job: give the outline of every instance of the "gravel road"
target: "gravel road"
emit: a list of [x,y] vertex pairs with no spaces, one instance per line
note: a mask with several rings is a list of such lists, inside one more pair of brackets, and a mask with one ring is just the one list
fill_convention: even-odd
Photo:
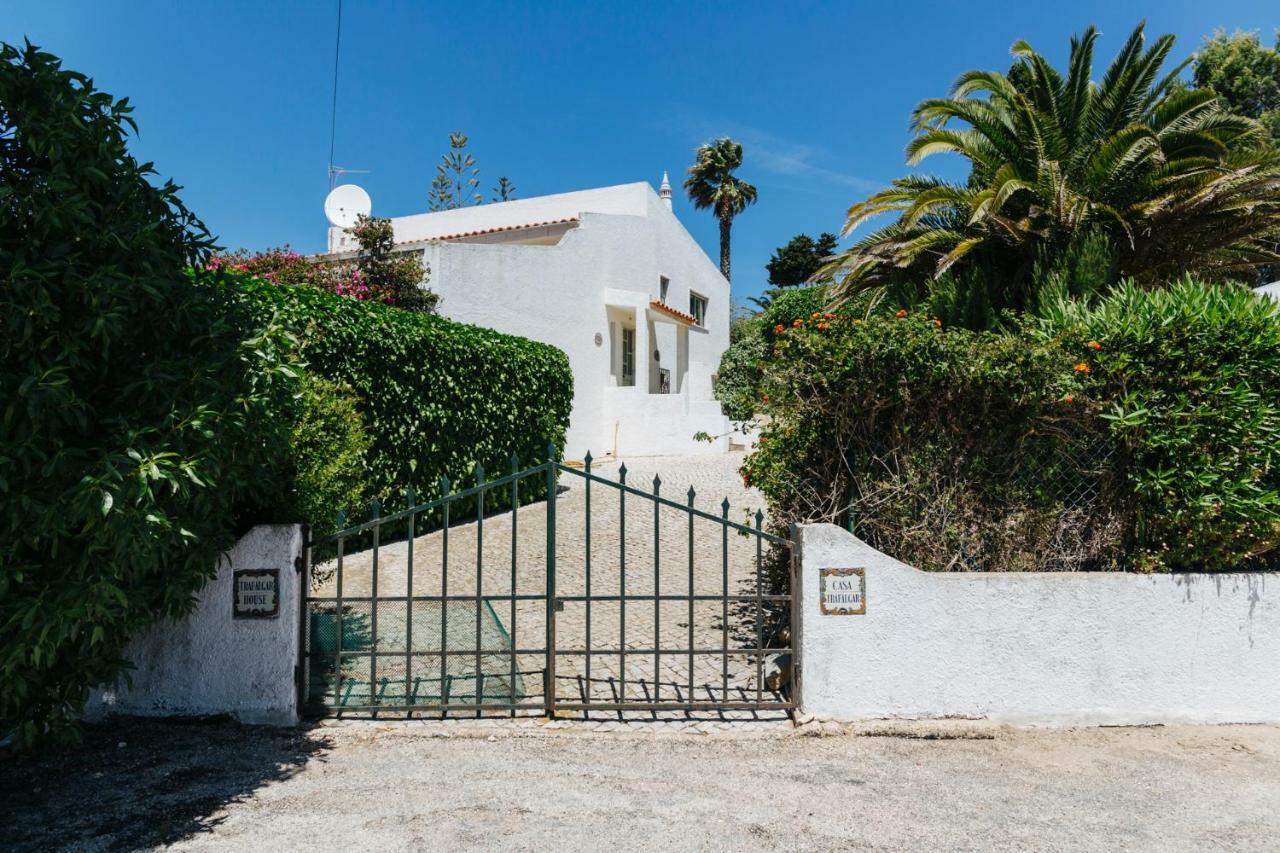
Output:
[[481,722],[391,724],[362,721],[295,731],[243,728],[229,724],[119,723],[90,728],[83,747],[34,760],[9,757],[0,764],[0,847],[10,850],[80,849],[283,850],[745,850],[1276,850],[1280,837],[1280,727],[1183,727],[1066,730],[1018,730],[967,724],[900,724],[889,737],[875,727],[810,738],[783,724],[737,726],[720,734],[663,733],[661,725],[604,733],[559,722],[554,730],[532,721],[488,728]]

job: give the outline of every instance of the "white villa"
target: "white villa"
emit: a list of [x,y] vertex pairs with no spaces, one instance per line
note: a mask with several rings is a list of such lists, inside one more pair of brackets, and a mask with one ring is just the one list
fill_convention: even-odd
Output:
[[[429,271],[427,285],[440,296],[439,312],[452,319],[546,342],[567,353],[574,376],[575,392],[565,454],[566,459],[581,459],[589,449],[594,457],[724,452],[728,447],[729,422],[712,396],[713,376],[729,340],[730,285],[673,213],[669,181],[664,173],[660,194],[643,182],[395,218],[391,219],[398,250],[421,252]],[[340,227],[330,227],[328,246],[331,254],[352,252],[356,242]],[[698,431],[718,437],[710,444],[692,439]]]

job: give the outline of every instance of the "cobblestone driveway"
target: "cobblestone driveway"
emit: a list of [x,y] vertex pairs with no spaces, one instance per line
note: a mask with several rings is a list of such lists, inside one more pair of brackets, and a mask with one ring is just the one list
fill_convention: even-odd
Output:
[[[439,604],[414,601],[411,624],[403,601],[379,601],[377,617],[378,672],[370,679],[367,658],[351,661],[343,677],[352,677],[360,702],[368,695],[367,682],[384,691],[383,701],[401,702],[406,684],[414,684],[416,702],[435,702],[442,693],[439,656],[417,652],[439,652],[443,633],[447,648],[469,652],[450,661],[449,696],[461,702],[474,702],[477,669],[483,673],[482,694],[489,699],[510,697],[512,656],[498,652],[470,656],[479,648],[494,652],[497,624],[515,645],[516,694],[540,703],[546,659],[546,503],[539,503],[448,529],[445,578],[445,538],[441,530],[415,538],[413,545],[413,595],[476,595],[477,583],[493,610],[481,610],[480,643],[476,644],[476,604],[452,601],[445,613],[449,626],[442,632]],[[600,601],[566,601],[555,619],[557,701],[750,700],[757,699],[758,675],[769,663],[743,650],[756,647],[758,623],[766,648],[786,645],[757,615],[756,601],[685,600]],[[742,535],[719,524],[654,502],[598,483],[590,485],[590,531],[588,536],[586,480],[563,472],[556,504],[556,596],[689,596],[756,595],[757,537]],[[660,495],[684,504],[692,487],[695,507],[720,517],[722,501],[730,501],[729,520],[745,524],[765,504],[759,492],[745,488],[738,472],[743,453],[712,456],[626,459],[627,484],[650,492],[655,475],[661,478]],[[377,597],[404,597],[408,586],[408,542],[403,539],[378,548]],[[344,557],[343,600],[373,593],[373,552],[368,550]],[[596,463],[592,473],[616,481],[618,462]],[[333,597],[336,585],[331,578],[315,594]],[[409,627],[414,655],[383,655],[404,652]],[[352,608],[371,617],[367,604],[355,603]],[[512,603],[511,592],[534,597]],[[758,554],[769,564],[767,543]]]

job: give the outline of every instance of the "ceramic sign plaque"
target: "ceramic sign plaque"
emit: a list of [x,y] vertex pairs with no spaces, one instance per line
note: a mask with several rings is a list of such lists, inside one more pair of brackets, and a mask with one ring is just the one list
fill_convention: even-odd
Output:
[[866,614],[865,572],[864,568],[820,568],[819,572],[820,576],[820,604],[822,615],[862,615]]
[[279,569],[246,569],[233,572],[233,618],[275,618],[279,612]]

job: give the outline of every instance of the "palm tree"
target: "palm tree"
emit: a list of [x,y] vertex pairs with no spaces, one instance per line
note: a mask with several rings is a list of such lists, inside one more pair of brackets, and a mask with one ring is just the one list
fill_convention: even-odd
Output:
[[1142,25],[1136,28],[1099,83],[1091,81],[1095,28],[1072,40],[1065,77],[1022,40],[1011,47],[1015,61],[1008,74],[972,70],[960,76],[949,97],[923,101],[912,114],[915,136],[906,149],[911,165],[934,153],[952,152],[967,158],[972,169],[967,183],[958,184],[927,176],[908,176],[850,208],[844,234],[879,213],[899,212],[898,221],[860,240],[817,273],[818,279],[838,281],[837,299],[886,284],[907,284],[921,294],[946,270],[981,272],[1007,306],[1022,308],[1034,299],[1036,259],[1065,251],[1085,234],[1105,234],[1115,254],[1115,273],[1150,286],[1188,272],[1219,280],[1275,258],[1274,241],[1280,233],[1280,155],[1266,143],[1266,131],[1253,120],[1230,114],[1211,91],[1189,89],[1178,80],[1188,61],[1159,76],[1175,38],[1163,35],[1147,50]]
[[696,209],[712,209],[720,224],[720,269],[726,280],[730,280],[730,233],[733,219],[757,200],[757,188],[732,174],[743,162],[743,146],[726,136],[698,147],[694,165],[689,168],[684,187]]

